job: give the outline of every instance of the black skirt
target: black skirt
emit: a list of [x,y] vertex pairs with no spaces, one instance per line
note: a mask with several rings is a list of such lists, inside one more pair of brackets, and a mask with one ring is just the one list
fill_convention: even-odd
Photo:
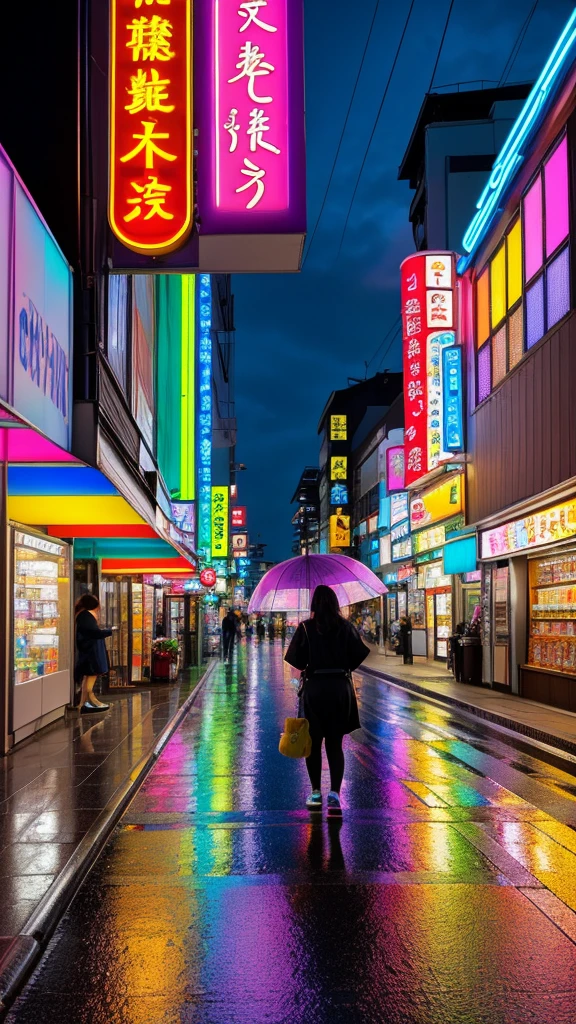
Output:
[[299,704],[299,716],[308,719],[311,735],[337,735],[341,736],[360,728],[360,722],[357,701],[351,677],[348,673],[315,673],[305,678]]

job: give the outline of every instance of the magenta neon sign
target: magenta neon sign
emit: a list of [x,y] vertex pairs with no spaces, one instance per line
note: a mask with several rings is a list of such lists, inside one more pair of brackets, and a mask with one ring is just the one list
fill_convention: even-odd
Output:
[[197,56],[195,98],[198,128],[198,207],[202,233],[294,232],[305,229],[305,193],[302,0],[197,0],[195,7],[196,52]]

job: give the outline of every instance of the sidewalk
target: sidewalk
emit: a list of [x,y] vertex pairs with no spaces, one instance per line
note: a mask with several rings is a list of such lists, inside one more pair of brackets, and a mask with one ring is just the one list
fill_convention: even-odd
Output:
[[576,755],[576,714],[558,709],[510,694],[503,693],[490,689],[456,682],[443,666],[432,664],[424,658],[414,658],[414,665],[404,665],[401,658],[390,655],[382,656],[376,647],[372,647],[371,653],[363,664],[363,669],[399,685],[412,692],[422,694],[459,708],[485,720]]
[[[180,682],[110,697],[113,707],[107,714],[62,720],[40,731],[0,761],[0,978],[6,965],[7,954],[15,935],[42,933],[48,913],[55,917],[54,900],[66,903],[66,885],[82,876],[92,843],[103,840],[145,772],[187,710],[205,669],[194,669],[186,672]],[[36,922],[32,933],[30,926],[32,916]]]

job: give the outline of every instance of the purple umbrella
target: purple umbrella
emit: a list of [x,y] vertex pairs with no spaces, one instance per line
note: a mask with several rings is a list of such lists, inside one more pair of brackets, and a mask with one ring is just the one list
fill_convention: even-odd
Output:
[[328,585],[336,594],[340,606],[346,606],[379,596],[387,592],[387,588],[373,572],[359,561],[340,554],[311,554],[293,558],[277,565],[268,571],[256,587],[248,606],[248,613],[283,611],[309,612],[312,594],[318,584]]

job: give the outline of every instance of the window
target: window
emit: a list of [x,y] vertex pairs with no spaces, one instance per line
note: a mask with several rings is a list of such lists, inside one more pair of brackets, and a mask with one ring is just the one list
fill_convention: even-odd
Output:
[[475,291],[476,313],[477,381],[477,402],[482,402],[520,360],[570,309],[569,192],[567,141],[565,134],[543,163],[523,198],[521,209],[513,219],[504,238],[477,277]]

